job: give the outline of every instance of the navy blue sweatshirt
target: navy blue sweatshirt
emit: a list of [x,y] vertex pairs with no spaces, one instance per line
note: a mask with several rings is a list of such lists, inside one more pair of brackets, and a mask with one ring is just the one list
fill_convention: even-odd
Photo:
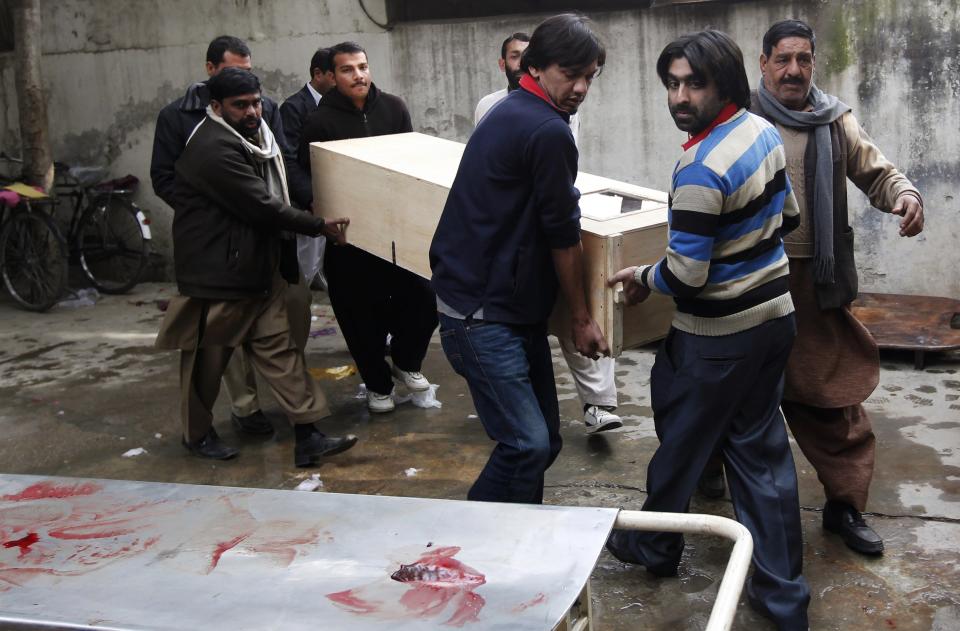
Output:
[[578,192],[574,185],[578,167],[578,152],[568,124],[569,116],[548,103],[544,97],[521,88],[513,91],[483,118],[468,142],[430,248],[433,290],[444,303],[467,317],[482,307],[484,320],[516,324],[544,323],[554,306],[558,283],[550,250],[575,246],[580,240]]

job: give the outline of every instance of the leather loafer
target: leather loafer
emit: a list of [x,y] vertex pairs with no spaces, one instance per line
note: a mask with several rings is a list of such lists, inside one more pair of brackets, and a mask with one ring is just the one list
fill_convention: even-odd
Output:
[[823,526],[826,530],[840,535],[848,547],[862,554],[874,556],[882,555],[884,550],[883,540],[875,531],[866,524],[861,514],[851,506],[843,502],[827,501],[823,511]]
[[725,495],[726,489],[724,473],[723,467],[721,466],[715,470],[705,470],[699,479],[697,485],[697,489],[700,495],[709,499],[717,499],[721,498]]
[[608,552],[618,560],[624,563],[640,565],[644,566],[647,572],[657,577],[673,577],[678,575],[678,569],[676,565],[668,566],[654,566],[648,565],[646,560],[642,558],[629,549],[625,538],[629,536],[629,532],[621,530],[613,530],[608,538],[606,545]]
[[239,454],[239,450],[223,443],[219,438],[215,430],[211,428],[205,437],[199,441],[189,442],[184,438],[182,441],[183,446],[193,454],[200,457],[219,460],[226,460],[234,458]]
[[231,421],[237,430],[244,433],[256,435],[269,435],[274,433],[274,427],[261,411],[258,410],[254,413],[247,416],[238,416],[235,414],[231,414]]
[[324,457],[334,455],[350,449],[358,440],[357,436],[350,434],[343,437],[329,437],[318,432],[305,439],[295,442],[295,467],[307,467],[317,464]]

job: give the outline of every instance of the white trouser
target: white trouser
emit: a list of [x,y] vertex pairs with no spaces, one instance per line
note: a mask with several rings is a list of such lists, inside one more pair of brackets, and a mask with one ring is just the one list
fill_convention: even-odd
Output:
[[609,357],[602,357],[596,361],[588,358],[578,353],[571,338],[567,336],[558,336],[562,352],[573,377],[582,406],[592,405],[614,407],[618,405],[615,379],[615,361]]

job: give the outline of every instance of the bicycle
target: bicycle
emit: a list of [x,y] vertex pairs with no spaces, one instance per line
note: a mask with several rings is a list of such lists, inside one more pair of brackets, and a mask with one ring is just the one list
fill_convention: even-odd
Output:
[[55,200],[39,192],[34,193],[22,183],[10,182],[15,191],[5,187],[0,205],[0,275],[8,292],[18,304],[29,310],[41,312],[47,310],[57,302],[65,289],[67,278],[67,247],[66,242],[52,217]]
[[59,203],[63,198],[73,199],[72,212],[66,237],[71,247],[71,259],[78,261],[85,276],[96,289],[106,294],[122,294],[133,288],[139,281],[148,259],[151,236],[150,221],[132,198],[139,180],[131,175],[107,181],[101,181],[106,169],[95,167],[72,167],[57,162],[56,167],[57,176],[54,188]]

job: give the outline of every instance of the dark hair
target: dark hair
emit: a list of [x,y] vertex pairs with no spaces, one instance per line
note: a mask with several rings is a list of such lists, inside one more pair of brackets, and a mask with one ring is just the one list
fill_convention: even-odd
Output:
[[762,48],[763,54],[769,57],[773,48],[783,39],[789,37],[798,37],[809,40],[811,45],[811,52],[815,53],[816,38],[813,29],[806,23],[800,20],[792,19],[788,19],[776,23],[771,26],[765,34],[762,41]]
[[707,30],[696,33],[685,35],[673,41],[664,48],[657,61],[656,67],[658,75],[665,86],[669,76],[669,68],[674,59],[685,58],[689,64],[695,76],[706,83],[713,81],[717,87],[719,96],[724,99],[728,99],[739,107],[750,107],[750,89],[740,48],[727,34],[716,30]]
[[222,70],[207,81],[211,100],[222,101],[227,98],[261,92],[260,82],[256,75],[247,70],[235,67],[230,67]]
[[206,57],[207,61],[217,66],[223,62],[226,51],[242,57],[251,57],[251,51],[244,41],[236,37],[226,35],[222,35],[212,40],[208,46]]
[[529,45],[524,52],[521,62],[521,68],[525,73],[531,67],[543,70],[554,63],[563,68],[578,69],[583,68],[595,61],[601,69],[605,62],[605,48],[596,34],[592,32],[589,26],[590,20],[586,16],[570,13],[550,17],[539,24],[532,34]]
[[335,59],[338,54],[351,54],[362,53],[366,54],[366,52],[362,46],[355,42],[347,41],[335,45],[329,49],[329,65],[331,71],[335,71]]
[[332,71],[331,64],[332,61],[331,48],[319,48],[313,55],[310,62],[309,73],[310,77],[312,78],[315,69],[319,69],[324,73]]
[[502,44],[500,58],[505,60],[507,51],[507,46],[513,41],[530,42],[530,36],[524,32],[516,32],[505,39]]

